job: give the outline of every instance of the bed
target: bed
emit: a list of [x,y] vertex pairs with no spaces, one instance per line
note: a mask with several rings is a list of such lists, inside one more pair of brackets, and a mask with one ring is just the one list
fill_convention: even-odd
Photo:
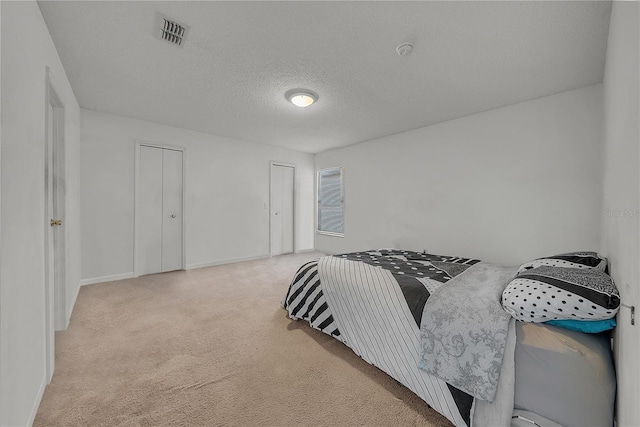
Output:
[[[521,299],[539,269],[560,267],[543,261],[517,267],[499,266],[464,257],[444,256],[394,249],[381,249],[319,258],[303,265],[295,275],[281,304],[291,319],[307,321],[311,326],[341,341],[367,362],[379,368],[407,387],[456,426],[540,426],[575,425],[586,417],[600,425],[612,425],[615,394],[615,376],[606,334],[587,334],[545,324],[520,321],[526,310],[504,310],[516,295]],[[547,411],[548,399],[563,396],[538,384],[530,378],[542,379],[562,372],[565,366],[583,366],[582,372],[576,368],[560,390],[565,395],[567,389],[586,390],[597,383],[600,390],[599,405],[583,405],[580,393],[576,391],[568,406],[557,405]],[[587,265],[584,269],[602,271],[601,265]],[[538,315],[535,308],[527,307],[526,316]],[[607,316],[615,309],[604,307],[601,315]],[[548,362],[556,365],[557,370],[549,369]],[[557,411],[567,414],[557,418]]]

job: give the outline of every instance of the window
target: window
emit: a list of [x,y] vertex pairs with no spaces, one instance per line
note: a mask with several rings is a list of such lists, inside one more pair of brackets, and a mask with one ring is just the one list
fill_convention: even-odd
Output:
[[338,236],[344,236],[344,197],[343,168],[338,167],[320,170],[318,174],[317,213],[317,233]]

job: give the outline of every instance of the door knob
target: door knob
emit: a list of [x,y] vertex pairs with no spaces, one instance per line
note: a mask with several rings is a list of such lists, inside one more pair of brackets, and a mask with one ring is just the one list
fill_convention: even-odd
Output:
[[50,225],[53,226],[60,226],[62,225],[62,221],[61,220],[57,220],[51,219],[50,221]]

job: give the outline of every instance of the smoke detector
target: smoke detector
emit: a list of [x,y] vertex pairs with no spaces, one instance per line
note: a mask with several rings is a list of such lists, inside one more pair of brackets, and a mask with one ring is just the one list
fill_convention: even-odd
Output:
[[156,18],[155,30],[154,31],[156,36],[160,39],[176,46],[183,47],[187,35],[190,27],[160,13],[157,13]]
[[396,53],[397,52],[399,56],[404,56],[409,55],[412,51],[414,46],[410,43],[402,43],[404,44],[400,44],[396,49]]

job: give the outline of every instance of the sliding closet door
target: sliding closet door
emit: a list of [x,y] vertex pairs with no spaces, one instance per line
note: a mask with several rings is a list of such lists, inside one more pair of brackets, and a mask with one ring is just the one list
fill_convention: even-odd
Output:
[[270,203],[271,207],[270,230],[270,252],[272,256],[290,253],[294,252],[294,190],[295,168],[293,165],[280,164],[271,164],[271,170]]
[[139,191],[136,216],[137,236],[137,256],[136,275],[143,275],[182,269],[183,230],[183,151],[141,145],[139,153],[139,180],[138,187]]
[[282,244],[281,253],[292,253],[294,250],[294,207],[293,203],[294,199],[294,168],[290,167],[281,167],[282,173]]
[[139,215],[138,228],[139,243],[138,254],[138,274],[142,275],[162,272],[162,229],[163,217],[162,213],[163,197],[162,185],[163,171],[163,150],[151,147],[141,146],[139,162]]
[[182,268],[182,209],[183,196],[182,179],[183,175],[182,166],[183,165],[182,152],[164,149],[163,152],[163,200],[162,249],[162,272],[168,271],[177,270]]

